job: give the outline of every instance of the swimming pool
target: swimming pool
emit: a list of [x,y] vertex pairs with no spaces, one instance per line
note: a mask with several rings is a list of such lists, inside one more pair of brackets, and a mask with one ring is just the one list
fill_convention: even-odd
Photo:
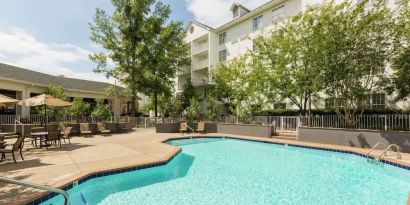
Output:
[[[99,204],[103,205],[140,204],[330,204],[334,205],[341,204],[405,204],[410,190],[410,171],[389,165],[368,163],[365,158],[350,154],[323,151],[296,147],[230,139],[214,139],[201,138],[197,139],[175,140],[167,143],[182,147],[182,152],[166,165],[119,174],[91,179],[69,190],[71,204]],[[60,204],[62,197],[56,197],[42,204]]]

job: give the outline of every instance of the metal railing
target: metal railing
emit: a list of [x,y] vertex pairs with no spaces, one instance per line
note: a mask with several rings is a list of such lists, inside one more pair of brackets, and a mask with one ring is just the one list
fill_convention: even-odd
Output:
[[344,120],[336,115],[328,115],[306,116],[302,116],[301,119],[302,126],[312,127],[333,128],[345,128],[360,129],[371,130],[394,131],[410,131],[410,114],[396,114],[380,115],[357,115],[352,118],[352,122],[349,128]]
[[367,154],[367,158],[371,157],[370,156],[370,154],[377,146],[382,145],[383,145],[383,148],[386,148],[387,145],[386,144],[382,142],[379,142],[377,143],[369,150]]
[[383,154],[386,155],[386,153],[390,148],[394,147],[396,148],[397,158],[397,159],[401,159],[400,149],[398,145],[394,144],[391,144],[385,149],[384,150],[380,155],[379,154],[378,161],[380,161]]
[[0,181],[13,184],[19,185],[36,189],[44,190],[46,191],[55,193],[63,195],[64,199],[64,205],[68,205],[69,203],[69,196],[67,192],[63,190],[47,186],[35,184],[34,183],[26,182],[5,177],[1,176],[0,177]]
[[[223,123],[259,124],[265,125],[269,125],[273,123],[277,130],[295,132],[298,126],[324,128],[347,128],[369,130],[394,131],[410,131],[410,114],[390,114],[388,115],[363,115],[354,117],[352,126],[348,127],[344,121],[338,115],[296,116],[248,116],[244,117],[230,116],[223,116],[208,121]],[[33,115],[25,117],[22,117],[18,115],[0,115],[0,124],[7,124],[16,126],[18,124],[40,124],[46,122],[49,124],[62,122],[69,123],[79,123],[116,122],[126,119],[127,122],[131,123],[133,127],[146,128],[155,127],[156,123],[161,122],[179,122],[186,119],[182,117],[125,117],[127,118],[121,117],[120,118],[112,116],[105,118],[101,118],[89,116],[53,116]]]

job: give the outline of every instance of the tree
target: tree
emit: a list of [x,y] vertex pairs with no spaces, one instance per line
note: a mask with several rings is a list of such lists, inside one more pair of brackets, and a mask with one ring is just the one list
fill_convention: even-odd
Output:
[[96,99],[96,106],[92,113],[91,112],[91,116],[100,118],[101,119],[107,120],[111,115],[111,106],[109,104],[105,104],[104,101],[104,99]]
[[394,100],[396,102],[400,100],[406,100],[410,94],[410,37],[410,11],[409,0],[404,0],[399,7],[397,18],[395,20],[395,28],[396,34],[394,40],[394,55],[392,60],[393,78],[393,84],[388,88],[388,92],[391,94],[395,91],[397,94]]
[[392,13],[388,8],[385,1],[378,1],[370,7],[366,6],[366,0],[357,5],[353,5],[346,2],[336,6],[332,3],[328,4],[320,9],[318,12],[317,20],[321,23],[315,27],[318,34],[322,34],[321,40],[318,43],[321,48],[317,54],[322,57],[321,61],[316,61],[317,65],[323,68],[326,89],[325,90],[326,94],[337,99],[336,104],[336,111],[339,116],[345,123],[347,127],[352,127],[356,122],[356,115],[361,115],[368,104],[368,95],[374,92],[380,92],[384,90],[388,80],[386,73],[387,62],[392,58],[392,41],[391,36],[394,36],[394,24],[392,21]]
[[271,34],[266,37],[260,37],[255,41],[256,45],[256,51],[252,55],[253,60],[251,66],[259,75],[257,82],[268,90],[265,92],[271,94],[270,99],[273,100],[278,97],[281,101],[286,99],[298,107],[300,114],[305,115],[307,110],[310,110],[310,99],[321,91],[323,87],[322,76],[320,70],[322,68],[314,63],[322,57],[317,55],[317,51],[321,46],[317,43],[320,39],[315,30],[315,26],[319,23],[316,19],[316,12],[310,10],[304,13],[298,14],[282,25],[278,25],[276,29]]
[[207,105],[207,110],[205,114],[207,120],[213,120],[213,121],[217,119],[219,115],[219,105],[217,100],[213,97],[209,95],[208,95],[206,99]]
[[[139,93],[148,93],[153,90],[153,84],[160,82],[161,86],[155,87],[156,91],[170,85],[168,83],[171,71],[179,62],[170,50],[175,48],[177,51],[184,50],[177,46],[172,48],[174,44],[178,45],[180,23],[171,22],[168,26],[162,26],[168,18],[170,11],[169,6],[163,4],[154,0],[135,0],[131,1],[119,0],[111,0],[115,10],[111,16],[101,9],[97,9],[94,19],[94,24],[90,24],[91,32],[91,40],[103,47],[104,51],[90,55],[90,59],[97,64],[94,72],[105,73],[107,77],[113,77],[119,80],[120,83],[126,86],[131,96],[132,105],[131,108],[131,115],[135,117],[136,111],[135,104]],[[108,59],[114,63],[114,68],[109,67]],[[170,62],[161,62],[164,60],[170,60]],[[151,72],[154,69],[159,72]],[[161,43],[165,47],[160,47]],[[156,75],[154,79],[151,76]]]
[[182,104],[182,103],[179,98],[178,98],[174,96],[170,98],[169,98],[165,107],[165,109],[164,111],[166,115],[173,117],[180,117],[183,111]]
[[[65,93],[64,87],[60,85],[50,84],[49,84],[45,93],[56,98],[63,100],[67,100],[67,97]],[[66,108],[60,107],[56,107],[51,106],[47,107],[47,114],[50,116],[63,116],[65,113],[66,115]],[[45,111],[43,106],[38,106],[40,107],[35,107],[33,110],[34,113],[41,114],[45,115]]]
[[75,97],[73,101],[71,106],[68,109],[69,114],[74,115],[72,116],[77,116],[77,120],[79,123],[80,116],[83,116],[87,114],[88,110],[90,110],[90,104],[83,101],[83,98],[77,97]]
[[240,57],[236,58],[227,64],[221,64],[216,68],[212,74],[212,77],[215,83],[215,87],[213,91],[220,101],[227,105],[228,105],[228,109],[238,117],[242,118],[252,113],[252,104],[257,103],[254,96],[258,94],[251,91],[253,90],[251,77],[251,69],[247,63],[248,59],[247,55]]
[[182,28],[183,23],[179,21],[177,22],[171,21],[169,24],[165,25],[171,11],[169,6],[165,6],[161,14],[157,14],[159,18],[154,19],[152,24],[153,34],[155,34],[150,41],[144,48],[146,53],[144,62],[148,69],[146,73],[146,78],[149,84],[149,85],[144,91],[145,95],[153,94],[155,116],[157,116],[158,110],[158,95],[171,96],[172,89],[176,72],[181,67],[189,64],[188,51],[188,45],[184,43],[185,33]]
[[190,80],[188,80],[183,86],[183,90],[180,97],[179,97],[181,101],[181,105],[183,109],[185,109],[190,106],[190,102],[192,98],[198,99],[197,98],[197,94],[196,96],[195,88]]
[[199,101],[194,98],[193,97],[190,101],[190,105],[186,110],[186,118],[189,120],[197,120],[199,119],[201,114],[200,109]]

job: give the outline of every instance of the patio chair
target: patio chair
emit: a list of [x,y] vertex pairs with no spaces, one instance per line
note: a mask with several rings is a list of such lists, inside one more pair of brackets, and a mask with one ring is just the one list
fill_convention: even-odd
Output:
[[80,123],[80,135],[82,136],[87,135],[91,136],[92,135],[92,131],[91,131],[88,123]]
[[0,149],[0,153],[2,153],[2,155],[0,161],[1,162],[6,159],[5,153],[11,153],[13,158],[14,163],[16,164],[17,162],[15,158],[15,156],[14,152],[19,152],[22,160],[24,160],[22,153],[23,145],[25,137],[24,135],[19,134],[19,137],[18,137],[16,142],[13,145],[11,149]]
[[182,133],[180,134],[185,133],[188,131],[188,123],[186,122],[181,122],[180,125],[179,131]]
[[52,144],[47,143],[50,142],[51,142],[55,144],[59,143],[57,144],[61,147],[62,147],[61,142],[61,132],[60,130],[57,130],[53,131],[48,131],[48,135],[46,136],[45,141],[44,139],[46,149],[48,149],[48,146]]
[[203,122],[198,122],[198,123],[197,127],[196,132],[201,133],[205,133],[205,123]]
[[64,135],[65,130],[67,129],[67,125],[64,123],[59,123],[59,129],[61,130],[61,134]]
[[62,137],[65,143],[66,138],[68,140],[69,144],[71,144],[70,140],[71,136],[71,133],[72,127],[67,127],[63,133]]
[[104,123],[100,122],[97,123],[98,132],[102,135],[110,135],[111,133],[111,131],[105,128]]

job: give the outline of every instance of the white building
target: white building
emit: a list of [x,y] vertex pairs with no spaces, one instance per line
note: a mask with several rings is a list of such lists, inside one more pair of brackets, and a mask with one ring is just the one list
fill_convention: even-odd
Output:
[[[217,67],[218,63],[228,61],[253,50],[253,40],[257,36],[276,27],[283,20],[306,10],[311,7],[318,6],[323,0],[274,0],[269,2],[251,11],[241,4],[235,3],[231,6],[230,11],[232,14],[232,20],[216,28],[213,28],[196,21],[191,21],[186,30],[186,36],[185,41],[190,47],[191,66],[184,67],[177,73],[176,86],[176,91],[181,92],[185,83],[190,80],[196,88],[198,94],[202,96],[207,96],[207,88],[212,87],[211,70]],[[375,94],[371,102],[374,102],[374,107],[385,107],[387,102],[385,94]],[[335,106],[335,100],[325,100],[315,107],[330,107]],[[284,102],[283,104],[276,106],[282,108],[293,108],[291,104]],[[393,5],[401,0],[392,0],[391,5]],[[202,111],[206,108],[205,102],[202,102]],[[405,105],[398,105],[403,109]]]

